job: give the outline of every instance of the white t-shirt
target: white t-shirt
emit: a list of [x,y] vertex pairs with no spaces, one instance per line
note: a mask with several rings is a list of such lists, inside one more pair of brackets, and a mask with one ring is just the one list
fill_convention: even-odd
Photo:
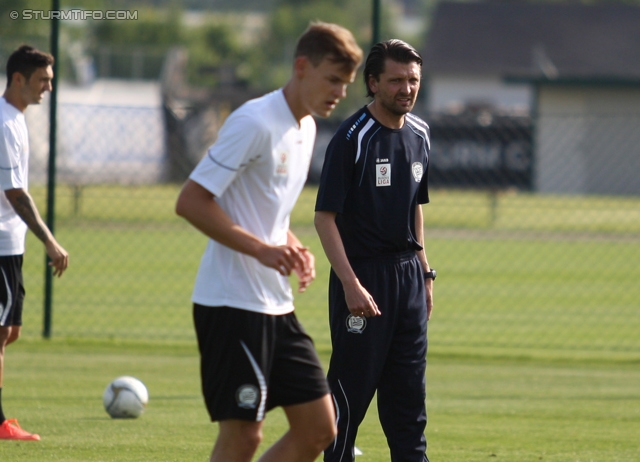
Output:
[[[0,190],[5,191],[11,189],[28,189],[29,142],[26,121],[23,113],[6,101],[4,97],[0,97]],[[20,255],[24,253],[27,225],[14,210],[4,193],[0,193],[0,256]]]
[[[304,117],[299,124],[293,115],[281,89],[246,103],[232,113],[222,127],[217,140],[189,177],[214,194],[218,203],[234,222],[268,244],[286,245],[290,213],[305,183],[309,168],[316,131],[315,122],[311,116]],[[226,306],[273,315],[281,315],[293,311],[293,296],[288,278],[261,264],[257,259],[233,250],[213,240],[209,240],[199,268],[192,299],[195,303],[207,306]]]

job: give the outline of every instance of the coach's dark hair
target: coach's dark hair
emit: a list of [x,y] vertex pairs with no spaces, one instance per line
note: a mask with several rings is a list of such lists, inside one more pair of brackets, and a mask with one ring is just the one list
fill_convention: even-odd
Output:
[[11,84],[13,73],[18,72],[21,74],[28,80],[37,69],[46,67],[54,64],[54,57],[50,54],[38,50],[28,45],[23,45],[13,52],[10,56],[6,64],[7,86],[8,88]]
[[357,43],[350,31],[336,24],[320,22],[312,22],[306,30],[300,37],[297,44],[294,57],[305,56],[316,67],[326,58],[333,62],[344,65],[345,69],[352,70],[356,69],[362,62],[363,52]]
[[385,62],[387,58],[403,64],[415,62],[421,67],[423,62],[421,56],[416,49],[404,41],[397,39],[393,39],[381,42],[373,46],[366,60],[364,71],[364,79],[368,97],[375,97],[369,86],[369,78],[373,77],[379,82],[380,75],[385,72]]

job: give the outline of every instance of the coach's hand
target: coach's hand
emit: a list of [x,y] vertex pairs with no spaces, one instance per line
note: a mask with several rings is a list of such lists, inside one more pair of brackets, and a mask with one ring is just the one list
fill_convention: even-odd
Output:
[[431,319],[432,312],[434,304],[433,297],[433,291],[434,279],[426,279],[425,282],[426,301],[427,307],[427,320]]
[[343,282],[343,287],[345,294],[346,303],[350,312],[353,316],[367,317],[378,316],[382,314],[370,293],[362,286],[357,278],[347,282]]

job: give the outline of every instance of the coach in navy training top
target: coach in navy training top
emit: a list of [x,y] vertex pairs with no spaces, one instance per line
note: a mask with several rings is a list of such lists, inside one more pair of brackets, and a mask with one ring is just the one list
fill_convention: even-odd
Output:
[[433,305],[433,282],[436,273],[429,265],[424,247],[422,204],[429,202],[427,178],[430,145],[428,125],[410,112],[415,103],[420,84],[422,59],[414,48],[399,40],[390,40],[373,46],[366,62],[364,76],[371,102],[344,122],[337,131],[327,149],[316,205],[315,225],[332,268],[329,283],[329,313],[333,349],[328,374],[337,414],[338,437],[325,451],[324,460],[331,462],[354,461],[357,430],[373,397],[377,391],[379,417],[388,442],[392,462],[429,462],[426,453],[426,380],[427,324]]
[[427,124],[419,118],[411,114],[406,115],[404,125],[398,129],[388,128],[376,120],[365,106],[342,124],[328,147],[315,210],[333,211],[337,213],[336,222],[348,257],[358,258],[382,256],[410,250],[422,250],[415,233],[415,205],[429,202],[427,179],[429,141]]

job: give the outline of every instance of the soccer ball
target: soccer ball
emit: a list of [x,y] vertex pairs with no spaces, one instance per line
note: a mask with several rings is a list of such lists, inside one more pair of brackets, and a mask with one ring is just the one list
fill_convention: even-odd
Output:
[[108,414],[113,418],[137,418],[144,412],[149,398],[147,389],[141,381],[133,377],[127,376],[123,376],[117,378],[110,383],[105,390],[103,396],[103,401],[104,407]]

